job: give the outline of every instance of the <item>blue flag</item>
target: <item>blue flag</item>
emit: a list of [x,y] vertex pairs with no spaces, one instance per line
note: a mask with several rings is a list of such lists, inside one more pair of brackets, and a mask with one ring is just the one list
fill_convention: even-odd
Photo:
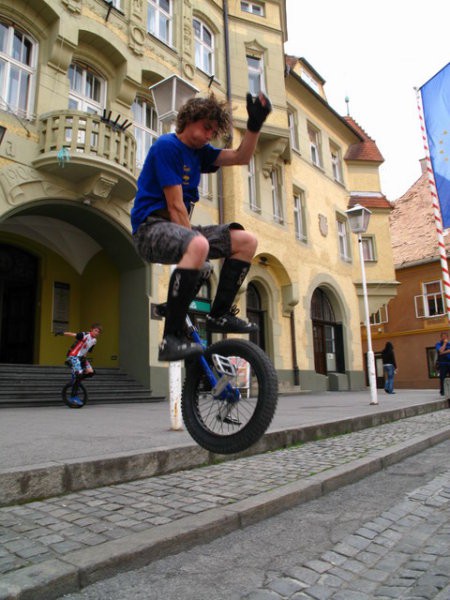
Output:
[[424,118],[429,150],[444,228],[450,227],[450,62],[445,67],[420,88],[423,108]]

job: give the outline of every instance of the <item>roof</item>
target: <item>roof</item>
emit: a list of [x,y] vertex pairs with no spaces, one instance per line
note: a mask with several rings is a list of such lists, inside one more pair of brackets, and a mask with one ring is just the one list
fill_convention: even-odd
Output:
[[[390,225],[394,262],[396,268],[409,266],[413,263],[425,262],[439,259],[439,252],[433,205],[426,172],[408,189],[404,195],[394,202],[394,208],[390,216]],[[450,236],[444,236],[447,253],[450,249]]]
[[342,117],[352,129],[362,138],[361,142],[353,144],[348,148],[345,158],[348,161],[354,161],[358,160],[381,163],[385,161],[375,142],[353,118],[349,116]]

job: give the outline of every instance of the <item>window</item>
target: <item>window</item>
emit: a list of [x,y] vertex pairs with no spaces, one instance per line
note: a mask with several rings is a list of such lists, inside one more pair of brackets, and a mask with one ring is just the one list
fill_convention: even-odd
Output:
[[441,316],[445,313],[445,308],[444,299],[442,291],[442,283],[439,279],[438,281],[426,282],[422,283],[422,295],[415,296],[416,316],[419,318]]
[[284,219],[282,199],[282,181],[281,172],[279,168],[274,168],[271,173],[272,196],[273,212],[273,218],[275,222],[280,224],[284,224]]
[[339,246],[339,251],[341,259],[348,261],[351,259],[350,250],[350,242],[348,222],[345,216],[337,215],[337,227]]
[[21,117],[31,119],[34,100],[36,62],[38,45],[28,36],[13,26],[0,21],[0,108],[11,111]]
[[193,24],[195,43],[195,65],[200,69],[209,75],[214,74],[214,38],[212,33],[199,19],[194,19]]
[[375,261],[376,259],[375,255],[374,240],[373,236],[362,236],[361,239],[362,242],[363,256],[365,262]]
[[307,128],[310,145],[310,154],[311,160],[313,164],[320,167],[322,166],[321,147],[320,132],[316,128],[309,124],[308,124]]
[[307,241],[306,228],[305,205],[304,192],[294,192],[294,217],[295,233],[296,239],[303,241]]
[[141,170],[148,152],[151,146],[157,138],[159,134],[159,129],[157,113],[152,105],[147,100],[137,97],[132,106],[132,110],[134,123],[134,134],[137,142],[136,155],[136,164]]
[[371,314],[369,320],[371,325],[377,325],[385,323],[389,322],[388,321],[388,314],[387,305],[383,305],[379,310],[374,313]]
[[264,16],[264,6],[261,4],[254,2],[247,2],[241,1],[241,10],[252,14],[260,16]]
[[260,91],[265,91],[264,76],[263,65],[263,61],[261,57],[258,57],[247,55],[248,74],[249,84],[249,90],[252,96],[257,96]]
[[297,116],[295,110],[288,109],[288,123],[290,139],[291,147],[292,149],[299,150],[298,135]]
[[121,0],[109,0],[109,2],[112,2],[112,6],[117,9],[120,10],[121,8]]
[[105,104],[106,82],[91,70],[78,64],[71,64],[69,68],[68,75],[70,84],[69,101],[69,109],[84,111],[90,113],[102,114]]
[[343,183],[343,176],[342,163],[341,152],[339,148],[333,144],[330,144],[330,149],[332,168],[333,176],[335,180],[340,183]]
[[248,183],[249,205],[251,210],[260,213],[262,208],[258,205],[256,184],[256,173],[255,158],[253,155],[248,165]]
[[148,0],[147,21],[147,31],[170,46],[172,43],[172,0]]

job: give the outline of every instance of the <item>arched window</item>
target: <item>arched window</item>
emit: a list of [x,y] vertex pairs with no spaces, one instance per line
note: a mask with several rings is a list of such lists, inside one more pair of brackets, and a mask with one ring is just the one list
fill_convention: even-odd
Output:
[[69,68],[68,75],[70,84],[69,101],[69,109],[84,111],[90,113],[94,113],[101,114],[105,108],[106,92],[106,81],[89,68],[77,63],[72,63]]
[[193,24],[195,43],[195,65],[200,69],[209,75],[214,75],[214,38],[213,34],[207,26],[197,18],[193,19]]
[[314,320],[330,322],[335,322],[335,317],[334,312],[329,299],[325,292],[322,289],[318,288],[314,291],[311,302],[311,319]]
[[12,25],[0,21],[0,107],[10,111],[24,118],[31,119],[34,100],[36,65],[38,46],[30,37]]
[[151,146],[157,138],[159,134],[159,130],[158,119],[156,111],[151,103],[145,99],[137,97],[132,106],[132,110],[134,121],[134,132],[137,144],[136,157],[137,167],[141,169],[144,163],[147,154]]

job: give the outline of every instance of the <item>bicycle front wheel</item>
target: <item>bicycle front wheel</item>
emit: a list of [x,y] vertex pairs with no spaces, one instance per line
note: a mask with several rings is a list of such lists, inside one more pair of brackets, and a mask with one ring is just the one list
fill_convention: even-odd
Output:
[[257,346],[248,340],[236,339],[228,339],[215,343],[205,350],[204,356],[218,381],[214,390],[199,359],[188,364],[187,372],[182,394],[181,405],[183,419],[188,432],[199,445],[212,452],[220,454],[231,454],[241,452],[247,449],[260,439],[270,425],[276,409],[278,397],[278,384],[276,372],[268,356]]
[[82,408],[86,404],[88,397],[86,389],[81,383],[68,383],[63,387],[62,392],[62,398],[66,405],[70,408]]

